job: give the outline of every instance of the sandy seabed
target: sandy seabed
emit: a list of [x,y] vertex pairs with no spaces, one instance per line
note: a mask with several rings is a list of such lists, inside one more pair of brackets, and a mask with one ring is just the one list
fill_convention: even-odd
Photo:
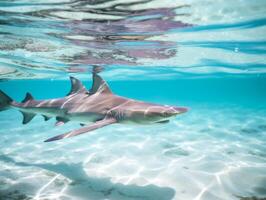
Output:
[[266,109],[256,109],[229,107],[206,107],[194,107],[190,112],[176,118],[169,123],[149,126],[141,126],[118,124],[102,128],[94,132],[52,143],[44,143],[43,141],[52,136],[80,127],[78,123],[71,122],[61,127],[54,127],[55,120],[45,122],[41,116],[37,116],[33,121],[26,125],[21,124],[22,117],[19,112],[12,110],[5,111],[0,113],[0,200],[89,200],[205,200],[264,199],[266,195]]

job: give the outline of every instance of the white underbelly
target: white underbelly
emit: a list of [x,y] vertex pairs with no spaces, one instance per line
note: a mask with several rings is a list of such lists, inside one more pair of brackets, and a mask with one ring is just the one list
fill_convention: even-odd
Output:
[[86,124],[87,123],[94,122],[100,119],[104,118],[104,116],[103,115],[95,114],[67,114],[65,117],[70,120],[73,121],[74,121]]

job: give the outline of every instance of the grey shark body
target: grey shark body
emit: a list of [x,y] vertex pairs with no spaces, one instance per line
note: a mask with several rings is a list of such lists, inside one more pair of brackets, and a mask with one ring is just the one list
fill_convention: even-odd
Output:
[[44,141],[48,142],[78,135],[115,123],[128,123],[147,124],[168,122],[168,119],[178,114],[184,113],[188,110],[183,107],[176,107],[143,102],[118,96],[112,93],[108,85],[97,73],[93,73],[93,82],[91,90],[87,90],[79,80],[73,77],[70,77],[71,83],[71,90],[67,96],[63,98],[44,100],[34,100],[32,96],[27,92],[25,99],[20,103],[14,101],[3,92],[0,89],[0,111],[13,107],[20,110],[23,115],[23,124],[26,124],[33,119],[36,114],[42,114],[46,121],[53,117],[56,117],[56,125],[61,125],[71,120],[80,122],[83,126],[79,129],[62,134]]

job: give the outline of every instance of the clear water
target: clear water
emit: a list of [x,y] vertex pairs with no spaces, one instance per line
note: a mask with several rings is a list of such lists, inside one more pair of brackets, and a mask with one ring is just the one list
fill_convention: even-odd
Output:
[[143,126],[117,124],[100,129],[88,134],[52,143],[42,143],[49,137],[80,127],[78,123],[71,122],[59,127],[54,127],[55,119],[45,122],[41,116],[37,116],[28,125],[22,125],[22,116],[17,110],[8,110],[0,113],[0,199],[71,200],[208,200],[266,199],[266,25],[266,3],[262,0],[255,1],[241,0],[232,1],[226,0],[213,1],[193,0],[174,1],[170,0],[125,1],[117,0],[102,1],[62,0],[6,0],[0,2],[0,89],[18,101],[23,99],[26,92],[30,92],[36,99],[45,99],[65,96],[70,87],[68,76],[74,76],[82,80],[89,89],[91,84],[91,69],[94,64],[105,66],[101,74],[116,94],[155,103],[187,106],[191,111],[177,117],[167,124]]

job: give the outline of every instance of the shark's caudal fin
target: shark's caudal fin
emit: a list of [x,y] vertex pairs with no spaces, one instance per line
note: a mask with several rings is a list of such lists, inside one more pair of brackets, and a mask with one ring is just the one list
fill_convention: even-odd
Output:
[[116,123],[116,119],[112,118],[108,118],[96,122],[90,125],[82,127],[82,128],[68,132],[64,134],[59,135],[48,139],[43,142],[49,142],[62,139],[71,137],[75,136],[92,131],[99,128],[115,123]]
[[71,88],[69,94],[68,92],[67,96],[70,95],[77,93],[83,93],[88,92],[84,85],[77,79],[73,77],[70,77],[71,84]]
[[94,72],[93,75],[93,81],[92,88],[90,90],[90,94],[100,93],[104,93],[106,94],[110,93],[110,94],[112,93],[108,85],[98,74]]
[[0,111],[1,111],[5,110],[9,108],[10,104],[12,101],[12,99],[1,90],[0,91]]

